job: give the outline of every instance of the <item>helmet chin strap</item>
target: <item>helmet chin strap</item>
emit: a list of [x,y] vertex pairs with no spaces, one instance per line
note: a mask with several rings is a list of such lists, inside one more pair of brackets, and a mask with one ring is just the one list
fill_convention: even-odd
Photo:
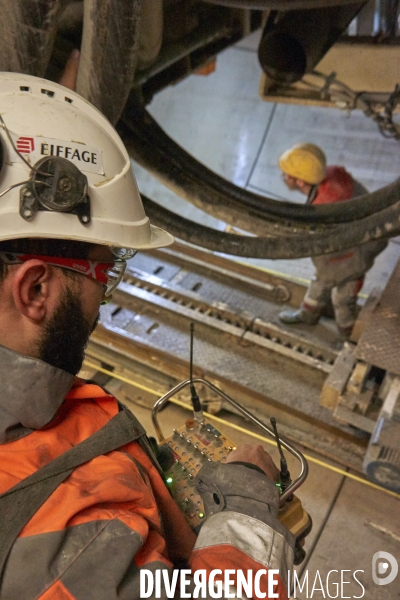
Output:
[[76,214],[83,225],[88,225],[91,219],[90,200],[88,193],[88,183],[87,178],[70,160],[60,157],[49,156],[41,159],[32,167],[29,181],[21,187],[20,196],[20,214],[22,218],[28,221],[32,219],[39,210],[46,211],[51,211]]

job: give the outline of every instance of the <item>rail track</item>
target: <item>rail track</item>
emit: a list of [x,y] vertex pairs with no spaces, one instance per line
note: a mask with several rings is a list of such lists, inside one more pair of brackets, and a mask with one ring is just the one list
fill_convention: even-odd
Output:
[[[172,249],[140,254],[132,261],[120,286],[113,296],[113,302],[103,308],[100,324],[92,336],[88,349],[88,359],[153,390],[154,394],[144,394],[128,384],[130,399],[150,404],[179,381],[187,379],[189,372],[189,323],[195,322],[194,374],[211,381],[263,419],[275,416],[286,437],[360,472],[366,445],[365,437],[348,426],[337,422],[328,410],[319,405],[318,400],[323,381],[332,368],[337,352],[332,346],[335,334],[325,326],[289,331],[279,326],[275,318],[282,303],[298,305],[304,292],[303,286],[186,246],[174,245]],[[197,390],[204,404],[214,411],[227,408],[205,390]],[[96,375],[105,383],[104,375]]]

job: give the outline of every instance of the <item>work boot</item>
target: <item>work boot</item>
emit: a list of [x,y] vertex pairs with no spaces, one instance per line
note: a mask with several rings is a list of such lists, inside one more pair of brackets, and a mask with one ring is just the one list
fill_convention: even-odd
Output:
[[303,309],[305,308],[300,308],[296,310],[289,310],[283,311],[279,314],[279,318],[283,323],[288,324],[297,324],[304,323],[310,325],[314,325],[318,323],[320,317],[320,313],[316,313]]

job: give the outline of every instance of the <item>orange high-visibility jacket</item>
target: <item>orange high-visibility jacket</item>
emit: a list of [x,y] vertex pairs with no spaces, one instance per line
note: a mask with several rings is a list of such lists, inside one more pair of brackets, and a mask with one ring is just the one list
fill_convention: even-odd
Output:
[[[287,598],[286,581],[293,559],[292,539],[280,528],[275,516],[267,514],[266,522],[233,510],[219,512],[206,519],[197,539],[173,500],[151,458],[136,441],[78,467],[54,492],[22,530],[9,555],[0,589],[0,600],[135,600],[140,598],[140,569],[169,569],[185,561],[192,571],[218,569],[267,570],[260,580],[261,591],[268,592],[268,569],[279,569],[278,583],[273,587],[281,599]],[[59,383],[60,370],[27,358],[1,348],[0,356],[8,370],[2,373],[2,381],[17,376],[12,367],[18,357],[19,378],[5,389],[0,383],[0,421],[6,427],[0,433],[0,493],[4,492],[37,470],[97,431],[119,411],[117,400],[98,386],[75,379],[72,389],[60,399],[58,389],[50,383]],[[252,470],[240,465],[221,465],[235,469]],[[33,364],[25,379],[22,367]],[[43,414],[34,414],[34,408],[43,405]],[[43,381],[41,405],[38,382]],[[24,416],[24,403],[21,398],[25,393],[26,419]],[[35,375],[33,386],[29,379],[33,371]],[[8,393],[14,394],[6,407]],[[11,403],[18,391],[18,403]],[[45,421],[40,428],[36,428],[41,419]],[[55,398],[52,410],[52,394]]]

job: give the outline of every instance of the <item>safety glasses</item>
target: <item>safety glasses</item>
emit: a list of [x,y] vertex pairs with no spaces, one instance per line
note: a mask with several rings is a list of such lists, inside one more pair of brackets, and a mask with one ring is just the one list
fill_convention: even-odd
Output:
[[110,296],[122,280],[126,267],[126,260],[122,258],[116,258],[115,260],[106,262],[100,262],[87,259],[81,259],[45,256],[33,254],[14,253],[8,252],[0,252],[0,257],[6,265],[13,265],[20,264],[33,259],[37,259],[54,266],[80,273],[98,281],[102,283],[106,288],[105,295],[106,297]]

